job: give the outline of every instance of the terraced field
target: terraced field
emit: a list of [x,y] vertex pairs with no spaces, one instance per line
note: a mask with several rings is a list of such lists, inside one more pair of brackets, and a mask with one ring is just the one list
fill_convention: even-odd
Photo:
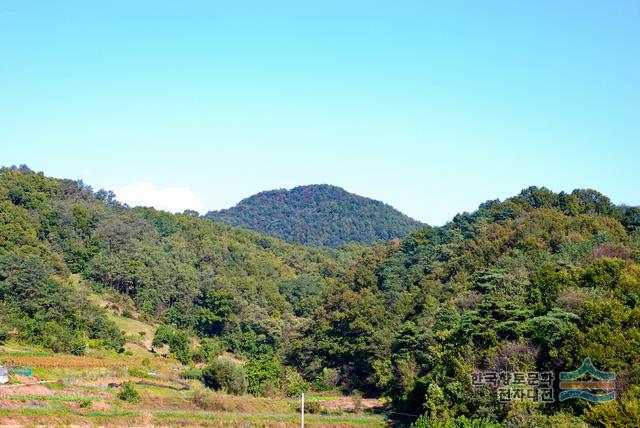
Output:
[[[32,369],[32,376],[12,375],[8,384],[0,385],[0,426],[57,426],[72,425],[95,426],[176,426],[239,427],[299,427],[298,399],[282,397],[276,398],[261,398],[250,396],[236,396],[210,391],[210,401],[204,409],[194,397],[193,388],[203,388],[197,380],[186,381],[178,379],[178,372],[188,368],[170,358],[148,352],[122,354],[90,351],[87,356],[79,356],[56,354],[32,347],[10,342],[0,347],[0,364]],[[384,417],[366,409],[381,403],[375,402],[370,406],[364,403],[362,412],[355,412],[349,398],[335,395],[311,395],[309,401],[321,402],[320,413],[305,415],[306,427],[380,427],[388,425]],[[137,403],[131,403],[118,399],[123,382],[133,382],[142,399]]]

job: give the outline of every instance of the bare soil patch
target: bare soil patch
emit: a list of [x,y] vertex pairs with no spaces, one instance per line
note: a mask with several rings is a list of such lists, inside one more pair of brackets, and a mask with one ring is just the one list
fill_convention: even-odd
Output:
[[41,396],[54,394],[55,392],[43,385],[13,385],[10,387],[4,387],[0,388],[0,397],[15,396],[23,396],[36,395]]

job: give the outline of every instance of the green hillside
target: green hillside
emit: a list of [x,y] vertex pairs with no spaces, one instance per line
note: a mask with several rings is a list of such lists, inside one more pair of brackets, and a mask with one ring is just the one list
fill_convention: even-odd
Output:
[[211,211],[204,216],[210,220],[221,221],[232,226],[253,230],[291,242],[314,246],[338,246],[348,243],[372,244],[378,241],[403,237],[424,226],[384,203],[350,193],[339,187],[327,185],[309,185],[296,187],[290,190],[281,189],[262,192],[245,199],[233,208],[217,211]]
[[[191,375],[229,393],[262,396],[298,396],[303,390],[338,391],[386,399],[387,411],[399,424],[415,422],[416,427],[636,426],[640,415],[640,209],[613,205],[607,197],[591,189],[559,194],[534,186],[505,201],[486,201],[475,212],[459,214],[444,227],[425,227],[399,240],[391,240],[368,247],[310,248],[187,214],[176,215],[145,208],[128,208],[116,202],[112,193],[90,189],[81,182],[50,178],[22,167],[0,169],[0,339],[77,355],[96,350],[123,351],[124,337],[140,331],[140,343],[148,347],[151,326],[157,326],[151,346],[165,349],[175,358],[196,370]],[[545,403],[529,401],[501,402],[493,388],[473,386],[472,372],[558,372],[576,370],[586,357],[600,370],[616,372],[616,401],[594,405],[579,400]],[[99,296],[113,296],[107,303]]]
[[6,331],[13,329],[25,340],[40,342],[56,350],[81,354],[88,342],[103,341],[105,346],[120,347],[122,339],[113,324],[65,283],[70,274],[78,274],[95,289],[113,289],[129,299],[142,318],[162,320],[202,336],[222,337],[231,350],[241,353],[273,352],[286,337],[293,314],[311,311],[318,303],[317,296],[328,284],[337,279],[357,251],[355,247],[338,250],[308,248],[289,244],[253,232],[235,229],[188,214],[175,215],[146,208],[125,208],[114,200],[113,194],[103,191],[94,192],[81,182],[49,178],[25,169],[5,169],[0,173],[0,303],[10,308],[0,313]]
[[[461,419],[448,425],[443,422],[458,416],[503,421],[507,426],[584,426],[585,420],[598,427],[636,426],[640,414],[640,209],[614,206],[606,196],[591,190],[577,190],[569,194],[532,187],[505,201],[488,201],[473,213],[460,214],[444,227],[422,229],[398,243],[381,244],[368,250],[351,269],[348,280],[326,291],[322,310],[316,311],[300,338],[292,346],[290,363],[303,368],[334,367],[341,373],[342,381],[354,388],[390,397],[399,412],[425,415],[418,427],[498,426],[485,421],[467,425]],[[499,402],[496,389],[471,386],[472,372],[504,372],[569,371],[577,369],[586,357],[599,369],[616,372],[616,394],[621,400],[592,407],[582,400],[548,404],[524,401]]]

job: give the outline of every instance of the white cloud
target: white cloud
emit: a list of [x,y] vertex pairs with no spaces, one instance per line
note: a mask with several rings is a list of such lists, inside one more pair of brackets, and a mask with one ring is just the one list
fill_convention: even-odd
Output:
[[117,200],[126,203],[131,206],[144,206],[172,212],[181,212],[187,209],[196,210],[202,214],[204,210],[204,204],[189,187],[177,187],[157,188],[150,182],[139,182],[129,184],[115,190]]

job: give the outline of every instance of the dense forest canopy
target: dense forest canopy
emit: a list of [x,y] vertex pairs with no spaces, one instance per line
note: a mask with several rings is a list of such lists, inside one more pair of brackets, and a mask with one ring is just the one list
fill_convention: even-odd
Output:
[[[581,414],[583,409],[558,404],[520,409],[498,403],[487,390],[470,387],[469,374],[476,370],[497,371],[574,370],[588,356],[598,367],[616,372],[619,397],[628,391],[637,400],[640,375],[640,209],[614,206],[603,194],[590,190],[577,190],[569,194],[532,187],[505,201],[487,201],[475,213],[458,215],[443,228],[425,228],[402,241],[370,248],[352,268],[350,280],[326,294],[322,310],[317,310],[291,352],[294,364],[310,371],[329,366],[340,368],[344,383],[393,398],[396,407],[406,412],[426,413],[428,419],[459,415],[484,416],[496,421],[564,410]],[[615,420],[620,409],[609,405],[585,411],[588,421]]]
[[403,237],[421,228],[423,225],[384,203],[350,193],[339,187],[328,185],[309,185],[296,187],[290,190],[281,189],[262,192],[245,199],[233,208],[217,211],[211,211],[204,216],[209,219],[252,230],[292,242],[315,246],[338,246],[348,243],[372,244],[378,241]]
[[[355,246],[341,249],[309,249],[303,246],[287,244],[273,238],[203,219],[191,213],[175,215],[146,208],[128,208],[116,202],[112,193],[104,191],[94,192],[82,182],[49,178],[24,168],[3,168],[0,174],[0,294],[3,303],[15,307],[4,322],[17,328],[25,338],[40,339],[23,328],[33,320],[64,321],[80,352],[82,338],[103,334],[93,325],[84,325],[89,317],[81,316],[72,299],[63,298],[62,292],[73,295],[73,289],[65,285],[70,274],[79,274],[95,287],[108,287],[126,296],[144,317],[162,320],[203,335],[224,335],[229,344],[238,352],[274,350],[286,334],[296,315],[312,310],[318,302],[317,295],[330,283],[336,280],[358,250]],[[104,330],[113,327],[96,314],[97,322],[105,322]],[[86,302],[77,302],[79,308],[92,308]]]
[[[130,301],[138,316],[164,323],[155,338],[158,343],[173,343],[177,356],[186,363],[195,357],[182,338],[198,337],[203,344],[218,346],[248,359],[247,370],[251,370],[249,392],[260,394],[265,366],[318,388],[334,386],[389,398],[395,412],[422,416],[415,426],[577,426],[586,423],[596,426],[634,426],[640,413],[640,208],[613,205],[607,197],[591,189],[559,194],[533,186],[504,201],[487,201],[472,213],[461,213],[443,227],[423,227],[402,239],[393,239],[369,247],[309,248],[188,214],[171,214],[147,208],[128,208],[116,202],[113,193],[93,190],[81,182],[49,178],[24,167],[0,170],[0,336],[9,334],[60,351],[82,354],[87,347],[121,348],[122,335],[98,308],[85,301],[68,279],[75,274],[96,289],[112,289]],[[616,372],[617,401],[595,406],[579,401],[545,404],[530,402],[501,403],[491,389],[472,387],[470,374],[476,370],[550,371],[575,370],[587,356],[598,369]],[[479,424],[463,425],[474,418]],[[214,381],[217,372],[206,373]]]

